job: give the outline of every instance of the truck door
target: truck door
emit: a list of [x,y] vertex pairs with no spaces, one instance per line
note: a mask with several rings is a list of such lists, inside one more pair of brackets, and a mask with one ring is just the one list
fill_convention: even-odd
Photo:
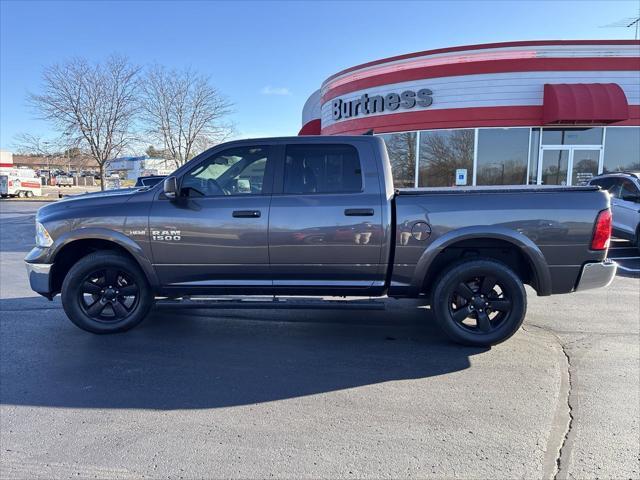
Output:
[[228,287],[270,287],[267,234],[272,176],[271,146],[259,145],[233,147],[213,153],[199,162],[178,179],[179,193],[175,200],[165,199],[163,193],[154,201],[149,218],[149,232],[154,264],[161,283],[166,286],[179,288],[192,287],[218,289]]
[[291,143],[283,147],[272,199],[269,229],[269,248],[271,271],[276,290],[319,290],[338,294],[341,290],[368,289],[383,286],[386,268],[381,262],[381,253],[384,236],[381,193],[376,161],[369,145],[358,147],[340,142],[337,138],[335,143]]

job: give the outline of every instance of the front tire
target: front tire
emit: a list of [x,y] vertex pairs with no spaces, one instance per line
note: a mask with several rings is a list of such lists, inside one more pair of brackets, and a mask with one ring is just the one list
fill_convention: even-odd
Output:
[[62,305],[69,319],[80,328],[91,333],[102,334],[124,332],[138,325],[148,314],[154,302],[154,297],[144,273],[132,259],[118,253],[99,251],[85,256],[72,266],[64,279],[62,287]]
[[526,311],[526,294],[522,281],[512,270],[503,263],[490,259],[477,259],[458,262],[444,271],[436,282],[432,298],[431,306],[437,322],[443,331],[456,343],[475,346],[489,346],[498,344],[510,338],[520,327],[524,319]]

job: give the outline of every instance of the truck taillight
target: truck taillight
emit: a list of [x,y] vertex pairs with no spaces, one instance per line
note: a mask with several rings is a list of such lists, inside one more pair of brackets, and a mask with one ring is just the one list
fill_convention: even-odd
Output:
[[13,185],[13,181],[9,180],[8,185],[10,187],[14,186]]
[[604,250],[608,248],[610,242],[612,227],[612,217],[610,209],[606,209],[601,211],[598,215],[596,221],[591,244],[591,250]]

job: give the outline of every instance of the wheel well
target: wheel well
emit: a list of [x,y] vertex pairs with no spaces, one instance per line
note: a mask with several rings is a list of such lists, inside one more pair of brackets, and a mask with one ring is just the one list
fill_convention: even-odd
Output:
[[98,251],[109,251],[118,253],[129,258],[135,263],[139,265],[137,261],[130,252],[115,242],[99,239],[84,239],[73,241],[62,247],[60,251],[56,254],[52,271],[51,287],[54,294],[60,292],[64,279],[71,268],[77,261],[89,254]]
[[449,265],[462,259],[487,258],[498,260],[513,270],[523,283],[528,284],[537,289],[537,282],[534,268],[530,261],[518,246],[505,240],[480,238],[459,241],[448,246],[437,255],[430,265],[423,282],[421,292],[429,293],[431,287],[440,275]]

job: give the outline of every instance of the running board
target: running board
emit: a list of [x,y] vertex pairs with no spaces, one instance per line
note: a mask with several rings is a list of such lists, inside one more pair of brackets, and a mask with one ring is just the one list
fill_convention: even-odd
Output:
[[346,310],[383,310],[387,307],[382,300],[327,300],[319,298],[297,297],[273,297],[272,299],[258,298],[219,298],[221,297],[195,299],[190,297],[184,297],[180,299],[156,299],[156,305],[163,307],[213,309],[323,309]]

